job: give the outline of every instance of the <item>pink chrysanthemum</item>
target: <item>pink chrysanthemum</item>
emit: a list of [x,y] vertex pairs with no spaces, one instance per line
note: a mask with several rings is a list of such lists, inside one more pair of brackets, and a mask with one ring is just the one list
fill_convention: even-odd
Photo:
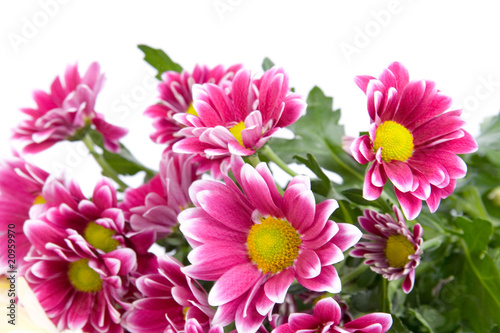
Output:
[[20,110],[31,118],[21,122],[14,130],[13,138],[23,140],[25,144],[23,151],[29,153],[36,153],[46,149],[60,141],[71,140],[78,135],[79,131],[93,124],[103,136],[105,148],[114,152],[119,151],[118,140],[128,133],[126,129],[112,125],[106,122],[103,115],[95,111],[95,102],[102,85],[104,78],[100,73],[98,63],[92,63],[83,77],[81,78],[76,65],[70,66],[66,70],[63,84],[58,76],[54,79],[49,93],[42,91],[35,91],[34,98],[38,108],[24,108]]
[[[19,269],[24,265],[24,258],[28,253],[31,245],[23,232],[23,226],[25,221],[29,219],[30,210],[33,209],[32,215],[44,209],[39,209],[38,204],[43,204],[44,202],[41,196],[43,185],[48,177],[48,173],[16,156],[0,163],[0,244],[12,245],[16,246],[9,248],[14,249],[15,257],[10,256],[11,262],[8,262],[9,256],[9,251],[0,251],[0,260],[1,266],[0,275],[5,273],[5,271]],[[12,237],[13,241],[8,242]],[[14,268],[9,265],[14,265]],[[12,228],[8,226],[15,226]]]
[[210,159],[221,160],[226,158],[232,154],[243,156],[252,155],[257,149],[261,148],[278,129],[291,125],[301,116],[306,104],[297,94],[290,92],[287,75],[282,69],[272,68],[264,73],[263,77],[259,79],[252,79],[250,72],[246,70],[241,70],[237,72],[229,89],[225,91],[222,87],[212,84],[197,85],[193,86],[193,103],[196,114],[182,113],[173,117],[185,126],[179,132],[183,139],[174,144],[173,150],[181,153],[200,154]]
[[60,330],[69,329],[81,329],[86,332],[123,332],[120,322],[121,315],[129,306],[129,298],[134,291],[131,279],[139,273],[138,268],[147,266],[147,262],[151,260],[151,254],[147,254],[147,250],[154,241],[153,233],[126,233],[123,212],[116,207],[117,202],[116,191],[107,180],[100,181],[96,186],[91,201],[86,199],[77,184],[71,182],[65,186],[59,181],[50,178],[45,184],[42,194],[48,208],[45,213],[26,222],[24,228],[26,236],[34,248],[26,258],[26,265],[22,272],[49,317]]
[[370,266],[371,270],[381,275],[389,281],[404,278],[402,288],[405,293],[409,293],[413,288],[415,277],[415,269],[419,265],[422,252],[421,246],[423,242],[422,236],[423,230],[419,224],[414,225],[413,234],[408,229],[404,217],[397,207],[392,207],[396,217],[396,221],[390,214],[381,214],[371,210],[365,210],[364,215],[358,218],[360,225],[370,234],[363,234],[363,238],[368,242],[360,242],[356,244],[350,255],[356,257],[362,257],[366,258],[365,264]]
[[331,333],[383,333],[388,331],[392,325],[392,318],[390,314],[386,313],[374,313],[363,316],[347,323],[343,327],[339,327],[342,312],[338,303],[333,298],[330,297],[319,300],[314,309],[314,314],[296,313],[290,315],[289,322],[278,327],[271,332],[276,333],[314,332]]
[[165,256],[158,259],[158,271],[152,274],[144,275],[137,279],[136,284],[143,297],[133,302],[133,306],[123,317],[123,326],[130,331],[135,333],[164,332],[171,330],[175,332],[183,331],[185,326],[190,322],[190,326],[199,326],[204,333],[210,329],[210,321],[215,312],[208,304],[206,291],[195,281],[181,272],[182,264],[170,256]]
[[465,124],[460,118],[461,110],[445,112],[451,105],[451,98],[442,94],[436,87],[434,82],[424,80],[410,81],[406,67],[395,61],[377,79],[370,76],[357,76],[355,82],[368,96],[368,111],[371,121],[369,135],[364,135],[352,142],[351,149],[354,157],[360,164],[371,163],[366,173],[363,190],[363,196],[370,201],[379,197],[387,178],[394,184],[396,195],[407,218],[414,219],[421,212],[422,200],[426,201],[432,213],[438,208],[441,199],[451,195],[456,185],[456,180],[464,177],[467,169],[466,164],[457,154],[471,153],[477,150],[477,144],[471,135],[461,128]]
[[279,193],[271,174],[264,162],[254,168],[244,163],[241,157],[234,155],[231,159],[231,168],[235,178],[242,190],[227,176],[224,177],[225,184],[214,181],[202,180],[193,183],[190,190],[192,201],[196,207],[185,210],[179,215],[180,228],[193,248],[188,257],[192,265],[182,269],[185,273],[197,279],[216,281],[208,296],[209,304],[218,308],[212,324],[224,326],[235,320],[237,330],[241,332],[255,332],[276,303],[283,303],[289,286],[295,280],[310,290],[336,293],[341,290],[341,282],[333,264],[343,260],[343,251],[354,245],[361,236],[361,231],[351,224],[336,223],[328,219],[336,207],[335,200],[328,200],[316,205],[308,177],[297,176],[290,182],[282,197]]
[[145,112],[146,115],[154,119],[153,124],[155,131],[151,136],[152,140],[157,143],[166,144],[170,146],[181,138],[176,134],[183,126],[172,117],[176,114],[185,113],[196,114],[192,105],[192,85],[197,84],[210,83],[224,87],[229,84],[235,73],[243,66],[239,65],[234,65],[226,69],[221,65],[211,69],[206,66],[196,65],[192,73],[185,71],[181,73],[173,71],[168,71],[162,74],[162,81],[158,86],[160,103],[150,106]]
[[126,219],[130,222],[132,229],[136,231],[149,230],[155,231],[158,239],[163,238],[172,232],[172,228],[178,224],[177,216],[181,211],[192,204],[189,195],[189,188],[192,183],[200,177],[197,174],[197,165],[194,161],[194,155],[179,154],[169,151],[164,154],[160,163],[160,168],[159,173],[148,182],[136,189],[129,188],[125,192],[125,199],[119,206],[124,210]]

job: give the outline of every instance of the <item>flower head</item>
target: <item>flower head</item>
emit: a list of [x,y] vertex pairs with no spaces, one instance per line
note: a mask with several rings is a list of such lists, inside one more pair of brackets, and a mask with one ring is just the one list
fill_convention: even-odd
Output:
[[219,86],[213,84],[195,85],[193,89],[193,105],[197,115],[187,113],[177,114],[173,117],[185,126],[178,133],[184,137],[173,146],[173,150],[182,153],[197,153],[210,159],[219,160],[227,159],[230,155],[249,156],[264,145],[277,130],[293,123],[301,116],[306,104],[297,94],[290,92],[287,75],[282,69],[272,68],[264,73],[261,79],[253,79],[249,71],[241,70],[237,72],[230,87],[226,90]]
[[[31,246],[23,231],[24,222],[29,219],[31,209],[33,214],[38,214],[42,209],[38,206],[43,206],[44,200],[42,196],[42,189],[45,182],[48,177],[48,173],[16,156],[8,160],[0,162],[0,243],[5,244],[9,244],[10,234],[15,236],[16,262],[16,268],[21,268],[24,264],[24,258],[28,253]],[[0,252],[1,274],[8,270],[8,251]]]
[[333,333],[383,333],[388,331],[392,325],[392,318],[390,314],[384,313],[374,313],[363,316],[347,323],[342,327],[338,326],[340,322],[342,313],[341,308],[333,298],[330,297],[319,300],[314,309],[314,314],[296,313],[290,315],[288,323],[282,325],[271,331],[274,333],[314,332]]
[[29,119],[22,121],[14,131],[13,138],[25,141],[24,152],[35,153],[42,151],[63,140],[72,140],[79,137],[79,131],[84,130],[92,124],[103,136],[105,148],[116,153],[119,149],[118,140],[127,133],[126,129],[112,125],[106,122],[103,115],[95,111],[96,98],[102,86],[104,78],[100,72],[98,63],[93,63],[82,78],[79,73],[76,65],[70,66],[65,71],[64,82],[58,77],[53,81],[49,93],[42,91],[35,91],[34,96],[37,108],[23,108],[21,111],[28,115]]
[[76,183],[70,182],[66,184],[54,179],[48,179],[42,193],[49,207],[43,214],[27,221],[24,228],[26,236],[33,245],[33,250],[26,258],[26,264],[22,272],[49,317],[60,330],[69,329],[81,329],[86,332],[122,332],[120,321],[121,314],[131,305],[129,299],[134,290],[131,282],[151,260],[151,254],[147,254],[147,250],[154,241],[152,233],[127,233],[123,212],[117,208],[116,191],[106,179],[96,184],[91,201],[86,199]]
[[415,224],[412,234],[406,225],[405,220],[401,212],[396,207],[392,207],[397,220],[395,220],[390,214],[381,214],[371,210],[365,210],[363,216],[359,217],[359,222],[362,227],[369,234],[364,234],[363,237],[368,242],[360,242],[356,244],[350,255],[356,257],[362,257],[366,258],[365,264],[370,265],[370,269],[376,273],[380,274],[389,281],[404,278],[402,289],[405,293],[409,293],[413,288],[415,276],[415,269],[419,265],[422,252],[421,246],[423,241],[422,236],[423,230],[419,224]]
[[407,69],[398,62],[393,62],[377,79],[370,76],[357,76],[355,82],[368,96],[368,111],[371,123],[369,134],[361,136],[352,143],[351,148],[354,157],[360,164],[370,163],[364,180],[363,196],[370,201],[379,197],[387,178],[394,184],[396,194],[406,218],[413,219],[420,213],[423,199],[433,213],[438,207],[441,199],[447,197],[454,191],[456,180],[465,177],[467,168],[463,160],[455,154],[471,153],[477,150],[477,144],[471,135],[462,128],[464,122],[460,118],[461,110],[444,112],[451,106],[451,98],[442,94],[436,87],[435,82],[423,80],[410,81]]
[[289,287],[294,279],[310,290],[337,293],[341,288],[340,279],[332,264],[344,260],[343,252],[357,242],[362,234],[354,225],[333,222],[328,219],[336,207],[335,200],[328,200],[316,205],[308,177],[297,176],[289,184],[283,195],[279,194],[271,174],[264,162],[255,167],[243,163],[242,157],[232,156],[231,168],[235,178],[241,189],[228,176],[224,177],[225,184],[214,181],[202,180],[193,183],[190,190],[192,200],[195,206],[184,211],[179,216],[180,228],[193,248],[188,257],[192,265],[182,269],[187,274],[198,279],[216,281],[208,296],[209,304],[218,307],[213,323],[217,325],[226,325],[235,320],[237,331],[255,332],[275,304],[283,302]]
[[197,175],[197,163],[194,162],[194,156],[185,154],[179,154],[169,151],[164,154],[160,163],[160,172],[147,183],[136,189],[129,188],[125,192],[125,199],[119,206],[124,210],[126,219],[130,222],[132,229],[136,231],[148,230],[152,230],[156,232],[156,236],[159,240],[171,233],[174,226],[178,225],[177,216],[181,211],[191,205],[191,200],[189,197],[189,186],[196,180],[200,178]]
[[201,333],[209,330],[211,320],[215,312],[208,304],[206,291],[195,281],[181,272],[182,264],[170,256],[165,256],[158,259],[158,272],[141,276],[137,279],[136,284],[143,297],[133,302],[133,306],[123,317],[123,324],[129,331],[139,333],[154,332],[165,332],[168,328],[175,332],[183,330],[187,324],[202,327]]
[[177,134],[183,126],[172,117],[179,113],[187,113],[196,115],[193,105],[192,86],[196,84],[210,83],[216,85],[224,87],[229,84],[235,73],[243,66],[239,65],[234,65],[226,69],[221,65],[215,67],[211,69],[206,66],[196,65],[192,73],[184,70],[180,73],[173,71],[168,71],[162,74],[162,80],[158,85],[160,103],[151,106],[145,111],[145,115],[153,118],[153,124],[155,131],[151,136],[152,140],[157,143],[166,144],[170,146],[181,138]]

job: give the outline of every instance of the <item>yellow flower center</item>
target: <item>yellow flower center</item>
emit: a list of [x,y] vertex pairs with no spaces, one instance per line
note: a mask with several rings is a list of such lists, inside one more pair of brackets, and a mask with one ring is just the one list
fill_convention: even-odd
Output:
[[116,249],[119,244],[119,242],[111,237],[115,234],[115,231],[106,228],[93,222],[89,222],[89,223],[84,231],[84,237],[94,248],[99,249],[107,253],[112,251]]
[[41,204],[45,204],[46,202],[46,201],[43,197],[42,195],[38,195],[34,200],[33,205]]
[[77,290],[85,292],[96,292],[102,290],[102,281],[98,273],[88,266],[88,259],[80,259],[80,260],[73,262],[69,264],[68,277],[71,283]]
[[390,267],[402,268],[410,261],[409,256],[415,253],[414,245],[404,236],[399,234],[397,235],[393,235],[388,238],[385,250],[384,251]]
[[389,162],[393,160],[404,161],[408,160],[412,155],[414,147],[413,141],[413,137],[409,130],[403,126],[393,121],[386,121],[377,128],[375,141],[374,142],[374,150],[375,152],[382,147],[381,156],[384,161]]
[[287,221],[272,217],[262,218],[260,224],[254,224],[251,228],[247,241],[249,256],[253,263],[255,263],[263,273],[271,272],[276,273],[291,266],[298,256],[301,243],[300,235]]
[[199,116],[197,112],[194,108],[193,104],[192,102],[189,106],[188,111],[187,109],[186,113],[196,116]]
[[241,121],[230,128],[229,129],[230,133],[235,137],[240,144],[240,145],[244,147],[244,145],[241,133],[245,128],[245,125],[243,121]]

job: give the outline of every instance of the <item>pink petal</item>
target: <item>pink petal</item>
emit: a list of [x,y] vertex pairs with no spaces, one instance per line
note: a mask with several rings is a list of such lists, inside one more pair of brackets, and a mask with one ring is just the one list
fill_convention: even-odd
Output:
[[345,251],[349,248],[353,246],[358,242],[362,235],[362,232],[355,226],[351,224],[345,223],[337,223],[339,230],[331,240],[336,246],[340,248],[341,251]]
[[338,303],[331,297],[327,297],[319,300],[314,308],[314,316],[319,319],[322,323],[333,322],[335,326],[340,323],[341,315],[341,309]]
[[286,269],[275,275],[265,282],[264,286],[264,290],[267,297],[272,301],[276,303],[283,303],[285,299],[288,289],[294,280],[294,274],[290,269]]
[[402,192],[407,192],[412,189],[413,179],[413,175],[410,168],[407,163],[394,160],[388,163],[384,163],[384,170],[387,176],[398,190]]
[[325,292],[337,293],[341,291],[341,281],[336,270],[333,266],[323,266],[322,270],[320,275],[314,278],[310,279],[305,279],[300,276],[296,276],[298,282],[305,287],[313,291],[321,292]]
[[301,252],[295,264],[296,270],[297,270],[297,274],[304,278],[308,279],[316,277],[321,273],[321,262],[317,254],[313,251],[309,249],[305,249],[301,251]]
[[231,268],[219,278],[211,290],[208,297],[209,304],[213,306],[218,306],[229,302],[239,297],[247,291],[262,277],[262,273],[253,264],[249,263],[247,264],[239,265]]
[[410,193],[403,193],[396,189],[395,188],[395,192],[404,214],[408,220],[412,220],[416,218],[419,214],[421,210],[422,205],[422,201],[414,196]]
[[346,329],[361,330],[372,325],[378,324],[380,325],[378,330],[370,331],[371,332],[383,333],[388,331],[392,325],[392,318],[390,314],[386,313],[373,313],[371,314],[365,315],[350,322],[345,324],[344,327]]
[[77,292],[73,301],[68,311],[67,317],[69,329],[74,330],[82,329],[85,325],[89,319],[92,308],[93,299],[94,295],[91,293]]

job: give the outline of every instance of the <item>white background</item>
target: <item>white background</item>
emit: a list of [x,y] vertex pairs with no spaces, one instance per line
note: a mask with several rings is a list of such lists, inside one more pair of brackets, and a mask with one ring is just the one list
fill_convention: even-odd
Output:
[[[124,142],[140,160],[155,169],[162,148],[152,143],[148,137],[152,130],[150,119],[142,116],[143,109],[156,102],[157,93],[151,77],[156,73],[143,61],[143,54],[136,46],[143,43],[164,50],[188,71],[197,63],[210,65],[240,63],[255,71],[259,71],[262,60],[267,56],[288,72],[292,86],[305,97],[314,84],[320,86],[326,94],[334,97],[334,107],[342,109],[342,121],[346,126],[347,134],[354,136],[368,127],[365,96],[352,81],[355,75],[366,74],[376,76],[393,61],[400,61],[408,68],[412,79],[428,79],[436,81],[439,89],[453,98],[456,107],[463,107],[468,130],[476,136],[482,118],[497,113],[500,108],[500,21],[497,1],[442,1],[418,0],[320,1],[221,0],[163,1],[26,0],[22,1],[2,1],[0,5],[0,157],[10,156],[10,130],[23,118],[18,108],[35,106],[31,94],[34,89],[48,90],[55,75],[62,75],[67,65],[77,62],[82,73],[93,60],[99,62],[107,80],[98,100],[97,110],[105,114],[108,121],[131,129]],[[67,175],[78,179],[97,178],[98,170],[94,163],[77,144],[63,143],[30,159],[53,173],[65,166]],[[81,185],[88,191],[94,185],[88,181]]]

